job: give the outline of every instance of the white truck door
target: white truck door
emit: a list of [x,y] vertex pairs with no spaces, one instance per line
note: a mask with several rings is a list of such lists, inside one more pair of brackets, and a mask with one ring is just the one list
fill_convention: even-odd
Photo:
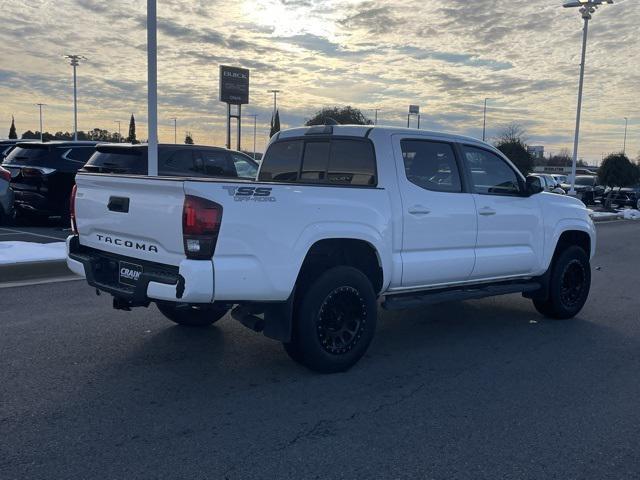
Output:
[[468,279],[474,267],[477,220],[473,195],[465,191],[461,173],[462,169],[453,144],[412,135],[394,135],[394,150],[402,203],[403,229],[402,252],[402,287],[416,287],[464,281]]
[[493,152],[475,146],[461,145],[464,161],[470,174],[478,216],[478,235],[476,249],[476,262],[471,279],[487,279],[523,275],[538,272],[540,268],[544,237],[542,213],[537,196],[524,196],[522,191],[523,187],[515,170],[508,162]]

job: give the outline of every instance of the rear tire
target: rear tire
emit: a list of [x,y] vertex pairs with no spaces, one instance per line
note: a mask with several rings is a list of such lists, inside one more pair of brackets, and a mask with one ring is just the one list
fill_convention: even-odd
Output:
[[549,294],[546,300],[533,299],[533,303],[538,312],[547,317],[558,319],[568,319],[573,317],[581,311],[588,297],[591,281],[591,274],[589,258],[587,254],[581,247],[571,246],[559,254],[553,264],[549,284]]
[[180,325],[194,327],[204,327],[209,326],[216,322],[225,316],[229,309],[228,305],[211,304],[194,306],[195,305],[181,305],[169,302],[157,302],[156,304],[161,313],[170,320]]
[[361,271],[349,266],[338,266],[328,270],[307,285],[296,304],[292,341],[284,344],[285,351],[295,361],[314,371],[322,373],[334,373],[348,370],[363,356],[371,342],[375,332],[377,316],[377,298],[371,283]]

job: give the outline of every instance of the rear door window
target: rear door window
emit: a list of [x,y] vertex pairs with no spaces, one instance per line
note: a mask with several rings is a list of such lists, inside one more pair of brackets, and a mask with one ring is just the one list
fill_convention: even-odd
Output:
[[230,159],[227,151],[223,150],[195,150],[196,164],[196,170],[201,174],[207,176],[238,177],[234,166]]
[[243,178],[255,179],[257,172],[258,168],[256,164],[252,161],[247,158],[243,155],[236,153],[231,153],[231,155],[238,177]]
[[190,149],[181,148],[174,151],[164,160],[163,167],[160,172],[160,174],[169,176],[173,175],[186,176],[191,176],[198,173],[194,167],[194,162],[191,148]]

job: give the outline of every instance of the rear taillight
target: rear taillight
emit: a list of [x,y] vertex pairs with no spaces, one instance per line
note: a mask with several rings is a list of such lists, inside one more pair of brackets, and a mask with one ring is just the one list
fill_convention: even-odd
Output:
[[187,258],[196,260],[211,259],[214,253],[220,228],[222,217],[222,206],[212,201],[199,197],[187,195],[184,200],[183,213],[183,234],[184,250]]
[[0,177],[8,182],[12,181],[11,180],[11,172],[7,170],[2,167],[0,167]]
[[78,186],[74,185],[71,192],[70,201],[70,216],[71,228],[74,235],[78,235],[78,230],[76,220],[76,211],[75,207],[76,199],[77,187]]

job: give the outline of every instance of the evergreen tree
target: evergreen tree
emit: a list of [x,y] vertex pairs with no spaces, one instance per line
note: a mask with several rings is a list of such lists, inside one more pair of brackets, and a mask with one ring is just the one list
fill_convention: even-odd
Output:
[[139,142],[137,142],[136,133],[136,127],[134,115],[132,113],[130,120],[128,137],[126,138],[127,142],[135,144]]
[[281,130],[280,120],[279,116],[279,112],[277,109],[274,118],[272,118],[271,124],[270,137],[272,137]]
[[498,136],[498,140],[495,146],[513,162],[523,175],[526,175],[533,170],[533,158],[527,149],[526,140],[526,134],[523,128],[515,122],[506,126],[502,133]]
[[9,132],[9,139],[16,139],[18,138],[17,135],[14,118],[12,115],[12,120]]

